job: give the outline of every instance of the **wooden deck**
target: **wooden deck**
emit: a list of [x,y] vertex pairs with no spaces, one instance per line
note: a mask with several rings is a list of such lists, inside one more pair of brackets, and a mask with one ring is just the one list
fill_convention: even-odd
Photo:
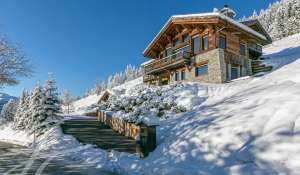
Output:
[[121,152],[136,153],[136,144],[135,140],[131,139],[128,138],[112,130],[110,127],[100,123],[96,119],[81,119],[71,120],[65,121],[62,125],[63,133],[71,135],[78,139],[81,143],[88,144],[92,144],[97,146],[102,149],[109,150],[115,150]]

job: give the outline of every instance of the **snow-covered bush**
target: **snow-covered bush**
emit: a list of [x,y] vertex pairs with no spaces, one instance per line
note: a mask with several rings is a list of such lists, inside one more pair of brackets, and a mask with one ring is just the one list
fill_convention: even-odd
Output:
[[106,110],[116,112],[115,116],[121,117],[126,120],[132,122],[139,122],[143,119],[150,119],[158,118],[165,119],[170,117],[178,113],[185,112],[202,103],[204,99],[200,98],[198,95],[203,89],[195,84],[191,83],[178,83],[163,87],[155,86],[140,85],[130,89],[124,94],[116,96],[117,95],[112,95],[107,102],[101,103],[99,109],[102,110]]
[[18,104],[16,100],[12,100],[12,98],[10,101],[3,106],[0,116],[0,124],[4,122],[9,122],[13,121],[15,116]]

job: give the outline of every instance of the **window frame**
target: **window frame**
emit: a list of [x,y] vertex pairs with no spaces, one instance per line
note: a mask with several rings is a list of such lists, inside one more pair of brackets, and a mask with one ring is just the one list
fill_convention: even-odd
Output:
[[[195,77],[203,76],[208,74],[208,64],[202,64],[204,65],[196,66],[195,69]],[[204,68],[202,67],[206,67],[206,72],[204,73],[199,74],[199,69]]]
[[[240,42],[239,47],[240,51],[240,55],[245,56],[246,56],[246,43],[244,42]],[[243,45],[244,49],[244,51],[242,54],[242,49],[241,49]]]
[[181,80],[185,80],[186,78],[186,74],[185,70],[181,70]]
[[178,78],[180,78],[179,71],[176,71],[175,74],[174,80],[177,81],[181,80]]
[[[202,39],[201,38],[202,42],[202,49],[201,47],[202,51],[207,51],[209,48],[209,39],[208,34],[206,34],[201,37]],[[205,48],[205,42],[203,41],[207,41],[207,48]]]
[[[193,36],[192,37],[192,52],[195,56],[196,55],[200,53],[200,38],[198,34],[197,34]],[[196,53],[195,51],[195,39],[196,37],[198,42],[197,43],[197,49],[196,47],[197,51]]]
[[[219,43],[219,48],[221,48],[225,50],[226,48],[227,50],[227,40],[226,36],[222,35],[220,35],[219,37],[219,41],[218,45]],[[221,41],[220,43],[221,39],[222,37],[224,40],[224,47],[225,48],[221,47]]]

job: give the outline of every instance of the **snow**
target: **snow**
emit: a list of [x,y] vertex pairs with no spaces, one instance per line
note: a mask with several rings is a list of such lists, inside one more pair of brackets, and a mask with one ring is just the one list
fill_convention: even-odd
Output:
[[264,57],[266,58],[265,63],[269,64],[274,66],[275,69],[279,68],[292,62],[298,59],[299,52],[300,48],[300,33],[295,35],[284,38],[280,40],[276,41],[269,45],[264,48]]
[[[177,113],[167,118],[159,118],[154,115],[144,116],[139,118],[147,122],[155,122],[159,120],[159,125],[157,129],[157,149],[146,158],[140,159],[137,155],[117,152],[108,152],[95,148],[91,145],[82,145],[71,136],[63,135],[58,127],[53,128],[37,140],[37,149],[64,155],[69,158],[86,162],[99,168],[116,172],[120,174],[141,175],[187,175],[222,174],[239,175],[262,174],[266,175],[281,174],[295,175],[300,174],[300,111],[299,107],[300,95],[300,49],[296,49],[300,43],[299,35],[295,35],[276,42],[264,49],[265,57],[269,57],[266,61],[278,65],[274,71],[261,77],[247,77],[225,84],[182,83],[161,87],[143,86],[145,92],[158,90],[162,92],[164,100],[173,100],[189,109],[187,112]],[[117,88],[117,90],[123,89],[121,96],[133,97],[138,95],[137,86],[125,86]],[[0,131],[0,136],[6,139],[5,134],[15,135],[13,130],[5,129]],[[284,62],[279,60],[286,59],[291,60]],[[288,42],[294,42],[290,46]]]
[[29,146],[33,141],[33,137],[29,135],[24,131],[17,131],[13,129],[12,124],[3,124],[5,125],[0,125],[0,141],[5,142],[6,142],[23,146]]
[[139,77],[139,78],[129,81],[119,86],[117,86],[110,90],[106,89],[108,90],[103,91],[99,94],[93,94],[81,99],[74,102],[70,105],[73,110],[73,112],[71,112],[71,115],[86,115],[84,114],[95,112],[97,109],[97,105],[102,96],[104,95],[105,91],[107,91],[111,94],[113,94],[117,95],[122,93],[126,91],[126,89],[129,89],[143,83],[143,77]]
[[130,89],[141,84],[143,84],[143,77],[139,77],[139,78],[129,81],[119,86],[114,87],[112,90],[115,91],[125,90]]
[[[300,92],[300,49],[292,50],[300,44],[299,34],[276,42],[264,50],[265,54],[270,56],[274,63],[282,63],[274,71],[261,77],[249,77],[240,79],[227,84],[198,84],[198,89],[203,89],[195,96],[203,100],[197,103],[191,104],[192,108],[189,112],[175,115],[165,120],[161,120],[158,129],[158,148],[146,158],[142,160],[124,155],[118,155],[118,159],[115,163],[120,172],[126,172],[130,174],[156,174],[160,175],[175,174],[269,174],[300,174],[300,112],[299,108]],[[292,53],[287,57],[280,57],[287,49]],[[293,61],[282,62],[278,59],[288,59]],[[180,96],[179,91],[169,91]],[[194,97],[191,92],[186,98]],[[286,45],[289,41],[294,43]]]

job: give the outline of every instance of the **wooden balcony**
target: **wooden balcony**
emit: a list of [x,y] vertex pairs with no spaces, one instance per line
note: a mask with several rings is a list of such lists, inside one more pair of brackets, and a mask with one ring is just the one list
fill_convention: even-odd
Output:
[[145,82],[149,82],[150,81],[156,80],[156,76],[152,75],[147,75],[146,73],[143,77],[143,81]]
[[157,73],[167,69],[170,69],[178,67],[184,65],[184,60],[190,58],[190,53],[185,51],[179,51],[179,52],[158,60],[156,60],[150,63],[143,66],[144,72],[147,75],[154,73]]

